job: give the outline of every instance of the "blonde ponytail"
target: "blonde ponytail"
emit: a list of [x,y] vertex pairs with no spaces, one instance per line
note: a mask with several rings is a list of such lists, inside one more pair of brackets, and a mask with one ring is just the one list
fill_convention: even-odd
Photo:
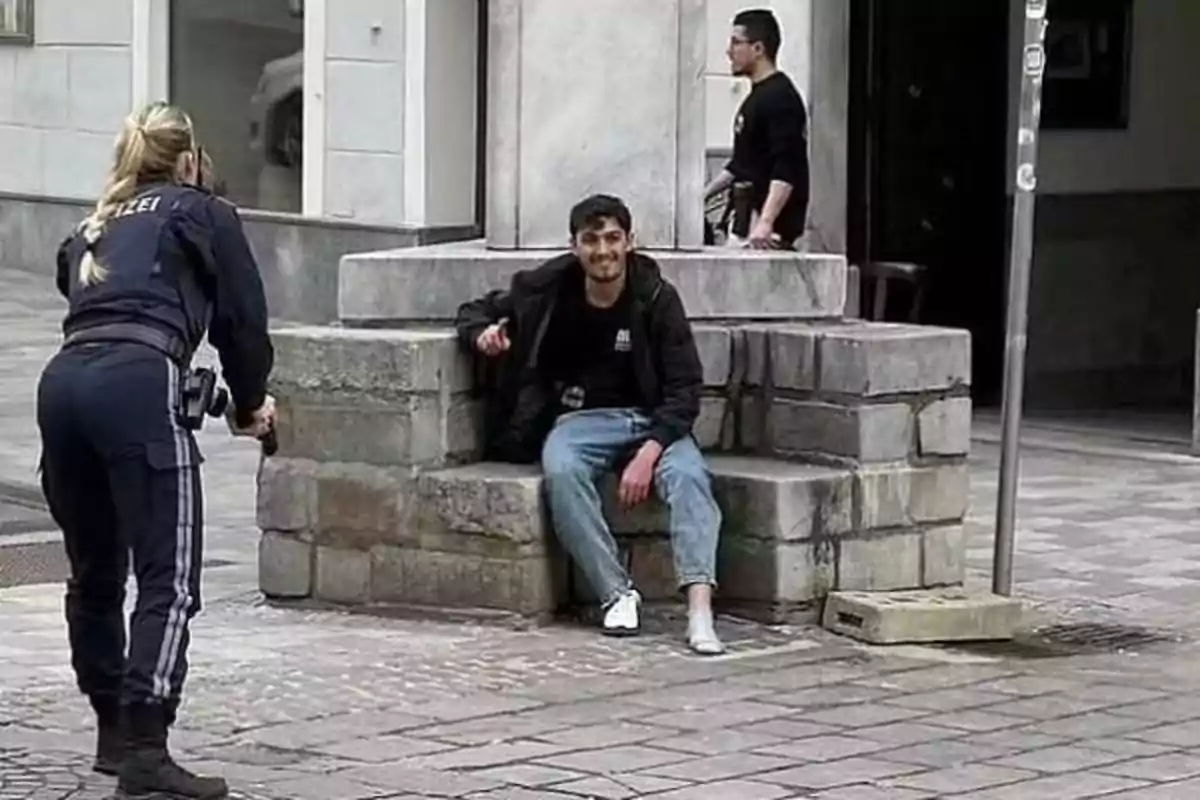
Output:
[[116,143],[115,158],[104,189],[93,211],[84,219],[79,228],[87,246],[81,259],[79,281],[86,286],[103,281],[108,272],[96,259],[95,250],[107,224],[125,203],[134,197],[140,183],[157,180],[176,180],[181,155],[195,149],[191,119],[180,110],[164,103],[153,103],[126,119]]

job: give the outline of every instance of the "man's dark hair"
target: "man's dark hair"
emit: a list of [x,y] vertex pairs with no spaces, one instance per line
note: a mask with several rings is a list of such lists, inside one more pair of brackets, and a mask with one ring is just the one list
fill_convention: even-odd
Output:
[[772,63],[776,61],[782,40],[781,30],[778,22],[772,11],[767,9],[751,9],[738,12],[733,21],[733,25],[743,27],[748,41],[752,43],[762,43],[765,55]]
[[630,210],[622,200],[614,196],[602,194],[597,194],[586,198],[575,205],[571,210],[569,220],[569,233],[573,237],[583,230],[589,230],[601,227],[605,219],[614,219],[627,235],[632,231],[632,216]]

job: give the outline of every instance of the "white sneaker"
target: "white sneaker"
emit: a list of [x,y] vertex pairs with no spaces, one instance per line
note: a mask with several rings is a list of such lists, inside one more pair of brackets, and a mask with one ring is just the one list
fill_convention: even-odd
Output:
[[606,635],[615,636],[629,636],[636,635],[640,629],[639,615],[642,598],[636,589],[630,589],[609,606],[605,613],[603,624],[603,631]]

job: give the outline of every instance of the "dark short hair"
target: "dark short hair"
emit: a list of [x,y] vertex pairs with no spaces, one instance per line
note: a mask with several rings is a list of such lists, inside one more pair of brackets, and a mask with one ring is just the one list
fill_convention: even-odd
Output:
[[733,20],[733,25],[743,27],[748,41],[752,43],[761,43],[766,55],[773,63],[777,58],[782,41],[781,29],[778,22],[772,11],[767,9],[750,9],[739,12]]
[[632,232],[632,216],[630,210],[622,200],[612,195],[596,194],[582,200],[571,209],[569,220],[569,232],[573,238],[582,230],[599,228],[606,219],[614,219],[627,235]]

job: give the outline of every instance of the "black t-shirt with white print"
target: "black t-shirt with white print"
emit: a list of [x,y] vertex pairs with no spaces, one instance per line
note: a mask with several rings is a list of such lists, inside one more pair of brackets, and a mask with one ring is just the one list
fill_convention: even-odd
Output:
[[563,413],[575,410],[603,408],[638,408],[641,404],[632,362],[629,289],[625,290],[612,308],[597,308],[587,303],[582,280],[569,280],[564,285],[543,340],[539,361],[543,380],[556,392]]

